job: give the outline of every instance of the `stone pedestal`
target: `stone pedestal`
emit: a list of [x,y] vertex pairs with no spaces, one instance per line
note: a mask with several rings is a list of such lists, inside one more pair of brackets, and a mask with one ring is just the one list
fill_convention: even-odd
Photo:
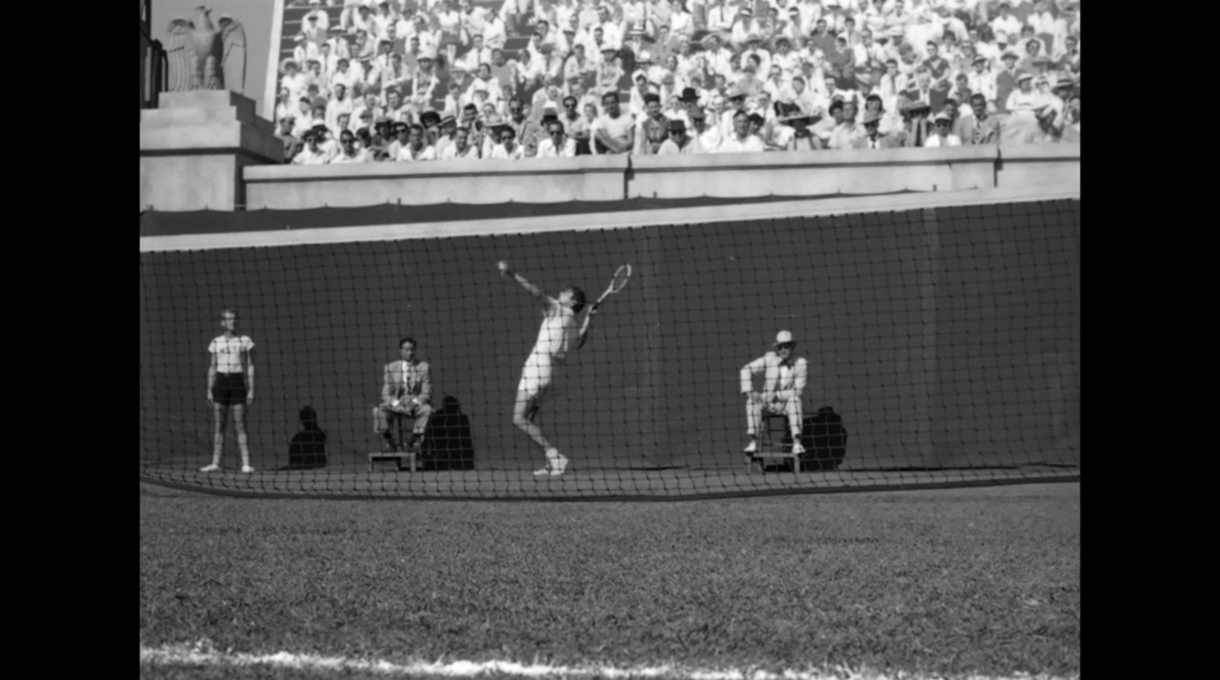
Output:
[[141,162],[140,208],[173,211],[208,209],[229,210],[244,206],[246,201],[242,171],[245,166],[283,163],[283,144],[275,135],[272,123],[256,116],[254,100],[229,91],[193,91],[160,94],[158,109],[141,110],[140,144]]

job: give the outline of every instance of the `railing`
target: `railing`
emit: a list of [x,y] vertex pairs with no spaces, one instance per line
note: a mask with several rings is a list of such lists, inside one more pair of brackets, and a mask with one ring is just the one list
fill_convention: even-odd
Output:
[[151,40],[145,44],[141,58],[141,109],[157,108],[159,94],[168,88],[168,65],[167,54],[159,41]]
[[159,94],[167,88],[167,54],[160,42],[151,37],[151,0],[141,0],[140,31],[141,50],[140,55],[140,109],[156,108]]

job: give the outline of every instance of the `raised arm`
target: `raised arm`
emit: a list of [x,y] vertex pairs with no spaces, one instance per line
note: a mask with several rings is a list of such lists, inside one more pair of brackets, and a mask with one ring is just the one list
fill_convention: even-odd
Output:
[[589,328],[592,317],[597,314],[597,305],[589,306],[579,332],[576,348],[578,351],[583,347],[586,341]]
[[753,376],[765,369],[765,357],[761,357],[746,364],[740,371],[741,393],[746,395],[753,393]]
[[502,276],[512,278],[534,297],[542,299],[544,305],[549,306],[555,303],[555,300],[511,268],[506,261],[500,261],[498,265]]

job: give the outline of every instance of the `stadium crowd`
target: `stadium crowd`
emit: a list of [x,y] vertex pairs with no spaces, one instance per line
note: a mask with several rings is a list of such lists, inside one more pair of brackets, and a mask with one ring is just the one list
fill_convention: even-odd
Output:
[[680,154],[1076,142],[1080,139],[1080,0],[558,0],[507,0],[496,10],[464,0],[296,0],[307,7],[291,58],[282,59],[275,117],[288,160],[296,164],[479,158],[566,157],[587,154]]

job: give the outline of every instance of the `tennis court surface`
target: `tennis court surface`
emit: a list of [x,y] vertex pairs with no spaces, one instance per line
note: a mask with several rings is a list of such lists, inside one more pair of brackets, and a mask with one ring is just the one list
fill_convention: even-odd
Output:
[[769,678],[850,679],[1079,678],[1080,669],[1080,485],[1072,483],[664,503],[340,502],[308,499],[262,500],[220,497],[141,484],[141,678]]

